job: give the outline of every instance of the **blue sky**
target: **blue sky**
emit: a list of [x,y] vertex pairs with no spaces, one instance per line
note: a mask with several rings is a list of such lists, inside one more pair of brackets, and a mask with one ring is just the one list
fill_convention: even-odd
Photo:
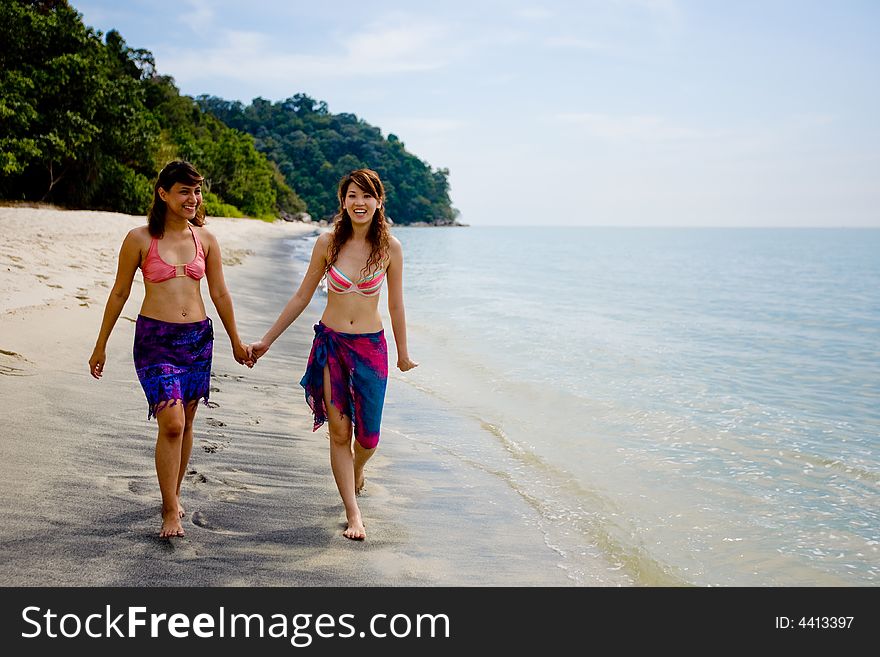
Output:
[[173,76],[184,94],[209,94],[247,102],[258,96],[275,101],[301,92],[327,102],[331,112],[350,112],[404,141],[409,150],[435,167],[449,167],[453,201],[464,222],[475,225],[880,226],[880,2],[848,0],[596,0],[531,2],[484,0],[431,2],[280,0],[71,0],[87,24],[104,32],[117,28],[131,47],[152,50],[160,73]]

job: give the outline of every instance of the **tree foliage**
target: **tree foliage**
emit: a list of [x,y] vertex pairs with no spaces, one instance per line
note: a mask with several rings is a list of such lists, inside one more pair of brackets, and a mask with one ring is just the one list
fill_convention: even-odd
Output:
[[303,94],[297,94],[276,104],[258,97],[249,105],[208,96],[197,97],[199,105],[228,125],[253,135],[257,149],[276,163],[283,176],[306,202],[310,212],[326,219],[337,211],[336,185],[344,174],[355,168],[368,167],[376,170],[386,183],[388,215],[399,223],[427,222],[437,224],[452,224],[457,214],[449,199],[448,169],[432,170],[430,166],[406,150],[403,143],[393,134],[384,139],[380,130],[352,114],[332,114],[325,103]]
[[154,122],[143,106],[143,92],[137,80],[127,75],[94,30],[83,25],[78,13],[65,2],[27,2],[3,0],[0,4],[0,133],[3,156],[0,192],[4,197],[40,200],[61,200],[74,205],[112,208],[127,211],[139,210],[144,191],[149,192],[150,160]]

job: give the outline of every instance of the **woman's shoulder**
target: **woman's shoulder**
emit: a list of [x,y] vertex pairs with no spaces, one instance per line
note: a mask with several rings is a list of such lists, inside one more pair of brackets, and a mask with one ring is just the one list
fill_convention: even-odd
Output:
[[142,226],[137,226],[129,230],[126,237],[139,238],[151,238],[148,227],[147,225],[140,225]]
[[402,245],[398,238],[392,235],[389,235],[389,250],[392,255],[398,254],[402,254]]
[[200,239],[208,238],[209,239],[214,239],[214,235],[209,230],[206,226],[198,226],[194,224],[190,223],[189,225],[193,232],[198,235]]
[[124,244],[143,246],[148,247],[152,239],[147,226],[143,225],[144,226],[138,226],[129,230],[124,240]]
[[392,235],[389,235],[388,248],[386,256],[384,261],[386,269],[402,262],[403,254],[402,246],[399,240]]
[[323,255],[326,257],[329,252],[333,239],[333,235],[332,231],[326,231],[319,234],[315,242],[314,251]]
[[190,223],[190,226],[193,232],[204,246],[210,247],[217,244],[217,239],[214,234],[209,231],[205,226],[197,226]]
[[120,248],[120,257],[130,259],[131,262],[139,262],[148,252],[151,246],[152,238],[146,225],[133,228],[128,231],[124,239]]
[[311,259],[312,264],[321,263],[325,266],[327,261],[332,241],[332,233],[328,232],[323,232],[317,236],[313,247]]

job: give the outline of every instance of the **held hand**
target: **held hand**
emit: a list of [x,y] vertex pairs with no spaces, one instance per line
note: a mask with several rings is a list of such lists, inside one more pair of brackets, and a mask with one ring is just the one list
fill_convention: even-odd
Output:
[[399,357],[397,364],[398,369],[402,372],[408,371],[418,366],[418,363],[413,361],[408,357]]
[[251,369],[254,365],[254,360],[250,355],[248,347],[240,342],[233,345],[233,352],[236,362],[245,365]]
[[106,361],[106,357],[105,350],[99,349],[96,347],[89,360],[89,369],[92,376],[97,379],[101,379],[103,372],[103,368]]
[[263,340],[259,340],[249,345],[249,350],[252,357],[255,362],[266,353],[270,349],[270,345]]

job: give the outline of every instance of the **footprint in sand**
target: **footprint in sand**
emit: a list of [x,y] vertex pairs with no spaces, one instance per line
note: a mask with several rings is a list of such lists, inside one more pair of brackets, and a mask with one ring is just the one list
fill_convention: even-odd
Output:
[[207,418],[206,422],[209,426],[218,427],[222,427],[226,426],[224,422],[217,420],[213,418]]
[[231,536],[242,536],[246,535],[246,532],[234,531],[219,527],[216,523],[211,520],[201,511],[197,511],[192,514],[191,520],[192,524],[209,531]]
[[121,473],[119,474],[107,474],[99,477],[98,481],[100,486],[112,492],[113,496],[130,501],[133,496],[140,499],[141,501],[154,500],[155,492],[155,475],[151,476]]
[[220,442],[211,440],[203,440],[202,448],[205,452],[210,453],[215,453],[224,449],[226,445]]
[[237,381],[242,381],[246,378],[242,375],[232,375],[224,373],[217,373],[212,371],[211,376],[217,378],[229,378],[233,379]]
[[193,484],[207,483],[208,480],[203,474],[199,473],[194,469],[187,472],[187,477]]
[[152,481],[148,482],[144,479],[139,478],[130,480],[127,487],[130,492],[136,495],[147,495],[151,493],[153,484]]
[[165,538],[160,538],[157,531],[154,535],[151,529],[151,538],[153,538],[161,551],[167,554],[175,554],[177,559],[195,559],[203,556],[196,546],[187,540],[188,536]]
[[191,522],[195,525],[210,530],[214,528],[204,513],[200,511],[195,511],[191,517]]

